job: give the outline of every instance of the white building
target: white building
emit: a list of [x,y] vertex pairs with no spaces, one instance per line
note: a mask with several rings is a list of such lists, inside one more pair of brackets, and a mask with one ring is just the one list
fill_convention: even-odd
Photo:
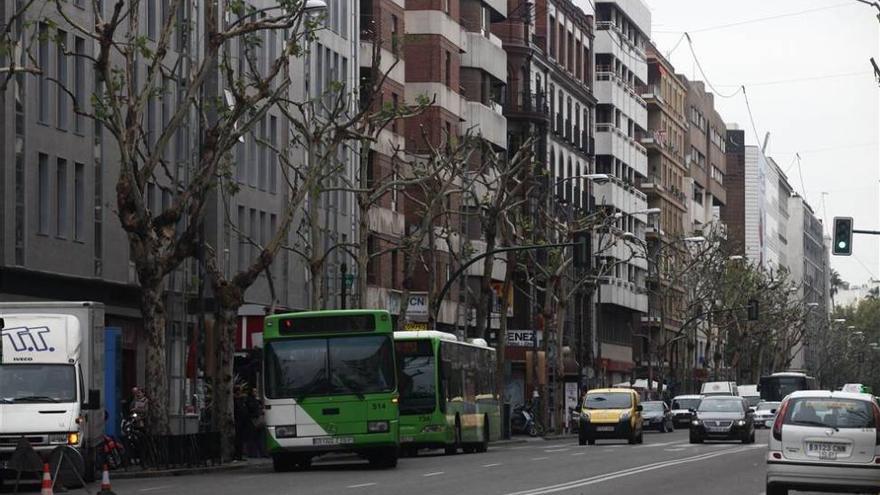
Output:
[[[595,187],[594,194],[597,207],[606,207],[623,214],[617,227],[644,240],[647,217],[631,214],[647,209],[647,197],[634,186],[639,180],[646,177],[648,165],[647,151],[639,142],[640,135],[646,131],[648,115],[646,102],[639,96],[637,88],[648,83],[648,70],[645,49],[650,36],[651,13],[641,0],[597,0],[596,4],[596,78],[595,95],[598,101],[596,116],[596,150],[597,172],[614,176],[610,182]],[[647,312],[648,302],[645,291],[646,261],[642,258],[627,260],[629,251],[613,249],[604,261],[611,267],[600,288],[599,305],[598,356],[605,371],[602,378],[615,382],[628,377],[633,369],[632,332],[639,327],[642,314]]]

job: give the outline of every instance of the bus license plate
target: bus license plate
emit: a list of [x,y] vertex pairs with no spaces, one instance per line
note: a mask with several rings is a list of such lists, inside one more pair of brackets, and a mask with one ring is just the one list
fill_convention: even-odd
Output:
[[614,427],[612,426],[599,426],[598,428],[597,426],[597,431],[604,432],[612,432],[614,431]]
[[412,436],[401,436],[400,438],[400,442],[405,443],[415,442],[414,441],[414,437]]
[[317,438],[313,438],[313,445],[323,446],[332,445],[339,445],[354,444],[354,437],[319,437]]

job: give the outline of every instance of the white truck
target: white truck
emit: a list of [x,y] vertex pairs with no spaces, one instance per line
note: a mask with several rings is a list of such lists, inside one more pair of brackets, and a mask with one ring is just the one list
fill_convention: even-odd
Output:
[[104,415],[100,397],[104,379],[104,308],[102,304],[91,302],[2,302],[0,306],[0,413],[0,474],[5,467],[20,440],[24,437],[45,460],[58,446],[69,446],[65,457],[87,481],[94,476],[98,452],[104,433]]

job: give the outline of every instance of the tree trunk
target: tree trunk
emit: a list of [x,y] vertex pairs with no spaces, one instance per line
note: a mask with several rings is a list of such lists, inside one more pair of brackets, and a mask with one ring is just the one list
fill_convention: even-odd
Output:
[[[480,338],[485,338],[489,329],[489,320],[491,313],[491,295],[492,289],[491,284],[494,265],[494,255],[489,255],[484,258],[480,290],[476,311],[476,336]],[[490,252],[496,249],[496,234],[497,226],[494,216],[494,212],[489,212],[494,217],[487,219],[484,231],[486,246],[486,252]]]
[[214,427],[220,435],[221,441],[221,450],[224,460],[231,459],[233,452],[233,441],[235,437],[234,408],[234,372],[233,368],[235,345],[235,335],[237,328],[237,314],[239,305],[228,306],[219,301],[225,298],[218,295],[218,303],[214,312],[215,323],[214,328],[217,343],[213,384],[212,413]]
[[169,413],[169,394],[166,352],[166,319],[165,304],[160,279],[158,283],[145,284],[142,279],[141,286],[141,308],[145,331],[148,337],[146,359],[146,393],[150,400],[149,419],[149,429],[152,434],[170,434]]
[[[359,300],[359,306],[363,308],[367,308],[367,294],[368,290],[367,273],[370,260],[369,244],[370,232],[369,215],[370,205],[365,202],[361,197],[363,193],[358,194],[359,216],[359,225],[358,240],[359,246],[357,252],[357,289]],[[397,268],[392,266],[392,271]]]

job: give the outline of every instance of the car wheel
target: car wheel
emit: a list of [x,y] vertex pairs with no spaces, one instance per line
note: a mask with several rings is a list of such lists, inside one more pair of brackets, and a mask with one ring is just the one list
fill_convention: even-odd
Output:
[[789,491],[787,487],[779,485],[775,485],[767,484],[765,492],[766,492],[766,495],[788,495]]
[[587,438],[585,432],[581,431],[579,431],[578,438],[578,445],[583,446],[587,444]]
[[635,432],[632,432],[632,433],[628,439],[627,439],[629,444],[632,445],[638,444],[637,443],[637,441],[638,439]]
[[596,444],[596,440],[593,438],[588,438],[588,440],[587,441],[590,446],[594,446]]
[[695,433],[691,433],[689,436],[689,442],[692,444],[699,444],[703,443],[703,441],[699,436],[694,434]]
[[644,442],[643,431],[639,431],[639,433],[637,439],[637,443],[639,444],[643,444]]

